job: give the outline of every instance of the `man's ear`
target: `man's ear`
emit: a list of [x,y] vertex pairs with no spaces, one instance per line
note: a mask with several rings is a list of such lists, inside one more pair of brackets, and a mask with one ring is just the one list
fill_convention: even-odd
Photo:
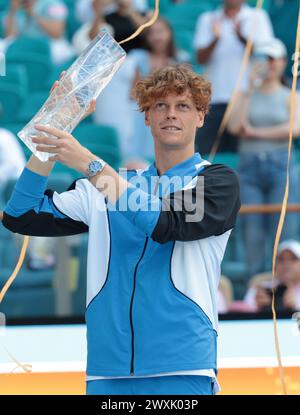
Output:
[[203,126],[205,117],[205,113],[203,111],[199,111],[198,113],[198,117],[197,128],[201,128]]
[[149,111],[145,111],[145,125],[148,126],[150,125],[149,116]]

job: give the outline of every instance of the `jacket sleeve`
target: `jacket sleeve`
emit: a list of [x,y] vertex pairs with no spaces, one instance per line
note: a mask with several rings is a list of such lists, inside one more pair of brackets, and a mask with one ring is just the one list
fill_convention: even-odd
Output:
[[[240,200],[239,180],[236,173],[226,165],[217,164],[206,167],[195,179],[196,184],[170,194],[167,198],[161,198],[132,187],[123,194],[117,203],[117,209],[155,241],[162,243],[170,241],[191,241],[222,234],[233,228],[241,205]],[[139,199],[139,209],[131,208],[134,204],[129,201],[134,197]],[[120,209],[122,202],[126,209]]]
[[172,193],[168,199],[162,199],[163,208],[160,215],[151,237],[156,241],[162,243],[173,240],[186,241],[196,240],[212,236],[220,235],[233,228],[241,205],[240,200],[239,181],[236,173],[231,169],[225,166],[216,164],[207,167],[197,178],[197,182],[195,186],[189,189]]
[[[58,194],[50,189],[46,190],[48,177],[43,176],[31,171],[25,167],[21,175],[16,184],[10,199],[5,207],[3,215],[3,225],[12,232],[32,236],[65,236],[83,233],[88,231],[87,197],[84,192],[84,187],[80,182],[85,180],[75,181],[66,192]],[[66,207],[62,209],[58,209],[55,202],[55,198],[62,202],[59,204]]]

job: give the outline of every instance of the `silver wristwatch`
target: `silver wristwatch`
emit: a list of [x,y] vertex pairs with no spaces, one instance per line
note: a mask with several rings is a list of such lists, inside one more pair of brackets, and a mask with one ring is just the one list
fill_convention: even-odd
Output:
[[90,178],[101,172],[104,168],[106,164],[107,163],[103,161],[105,160],[99,159],[97,159],[92,161],[88,164],[87,173],[87,177]]

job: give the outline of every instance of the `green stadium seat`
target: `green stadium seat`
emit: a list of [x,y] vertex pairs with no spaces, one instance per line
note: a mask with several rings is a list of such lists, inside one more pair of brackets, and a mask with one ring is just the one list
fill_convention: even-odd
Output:
[[291,72],[293,64],[292,55],[294,54],[297,25],[299,6],[299,0],[290,0],[288,1],[272,2],[269,8],[269,12],[271,20],[273,25],[275,36],[281,39],[285,44],[288,50],[288,55],[289,55],[287,68],[286,69],[286,75],[290,77],[292,76]]
[[236,169],[238,165],[239,157],[240,156],[236,153],[231,153],[227,152],[229,153],[217,153],[214,158],[213,160],[213,164],[215,164],[219,163],[224,164],[234,169]]
[[27,37],[25,36],[19,38],[8,47],[6,54],[6,60],[8,64],[20,64],[24,65],[28,78],[29,90],[34,91],[43,89],[47,85],[47,81],[52,69],[49,41],[44,38]]
[[25,36],[25,35],[17,38],[10,45],[8,48],[7,53],[17,55],[19,53],[23,54],[25,52],[34,53],[45,56],[45,58],[50,57],[50,45],[48,37],[41,37]]
[[26,71],[23,65],[11,64],[7,64],[6,67],[6,72],[5,76],[1,77],[0,78],[0,85],[5,84],[16,85],[20,85],[26,90],[24,91],[28,91],[28,79]]
[[209,1],[202,1],[192,2],[188,1],[173,5],[169,7],[165,16],[170,23],[175,33],[178,31],[186,30],[192,32],[194,32],[197,20],[200,15],[205,12],[214,9],[214,5]]
[[28,76],[29,90],[34,91],[41,90],[47,87],[47,79],[51,71],[52,63],[51,65],[50,59],[47,59],[42,55],[34,53],[19,53],[16,55],[7,53],[7,62],[11,63],[22,64],[25,68]]
[[0,11],[6,11],[8,8],[9,4],[8,0],[0,0]]
[[1,103],[0,116],[1,124],[13,122],[16,118],[17,114],[18,114],[26,96],[26,91],[22,86],[18,85],[2,84],[0,87],[0,105]]
[[83,123],[78,126],[74,131],[73,135],[80,141],[82,145],[86,146],[89,150],[100,157],[101,157],[115,168],[118,168],[121,162],[120,150],[117,131],[113,127],[104,125],[98,125]]
[[20,123],[14,122],[13,123],[9,123],[3,124],[3,127],[11,132],[15,135],[24,127],[24,123]]

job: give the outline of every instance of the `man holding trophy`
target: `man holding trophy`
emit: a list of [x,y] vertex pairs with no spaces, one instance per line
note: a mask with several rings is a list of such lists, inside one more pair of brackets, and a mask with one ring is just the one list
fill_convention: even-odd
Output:
[[[232,169],[220,164],[213,165],[194,152],[196,129],[202,127],[209,105],[211,93],[211,84],[184,64],[161,68],[135,85],[135,97],[141,111],[145,112],[145,122],[152,132],[155,148],[155,161],[144,170],[116,171],[101,158],[101,154],[93,154],[69,133],[48,123],[35,126],[35,133],[30,137],[36,154],[49,154],[46,162],[33,155],[28,162],[5,209],[3,223],[11,231],[26,235],[47,236],[71,235],[89,232],[87,274],[86,317],[88,351],[87,368],[87,394],[149,394],[196,395],[217,393],[219,389],[217,381],[217,317],[216,297],[220,274],[220,266],[228,239],[240,207],[238,178]],[[46,190],[48,177],[56,161],[82,173],[84,177],[77,180],[63,194]]]

